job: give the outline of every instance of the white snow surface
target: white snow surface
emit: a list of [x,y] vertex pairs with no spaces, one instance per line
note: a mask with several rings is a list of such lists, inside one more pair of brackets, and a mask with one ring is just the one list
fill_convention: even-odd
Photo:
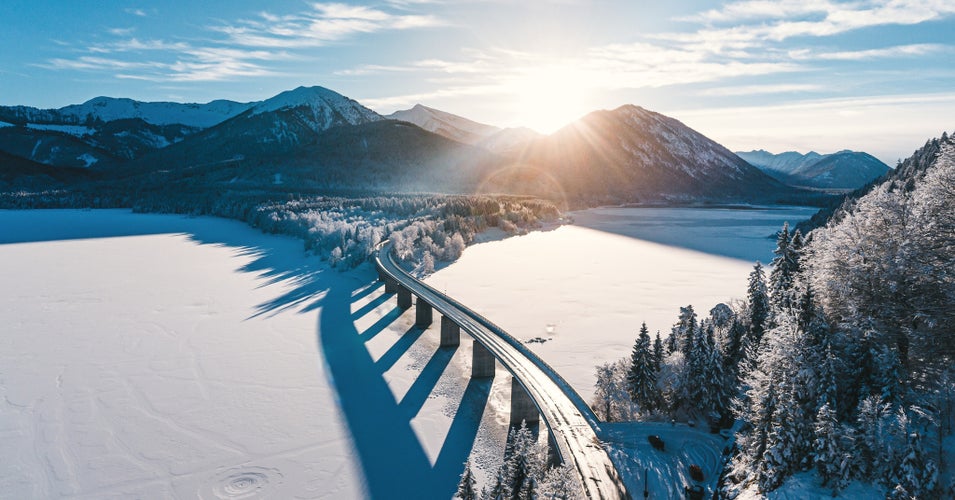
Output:
[[38,130],[46,130],[64,133],[78,137],[81,137],[87,135],[92,135],[95,131],[91,128],[79,125],[42,124],[28,123],[27,128]]
[[7,498],[413,498],[451,498],[465,459],[470,456],[480,477],[486,477],[502,461],[509,379],[502,375],[492,381],[469,381],[470,342],[465,338],[458,349],[439,349],[436,328],[414,329],[414,310],[400,312],[369,268],[341,274],[304,255],[300,240],[265,235],[238,222],[209,218],[133,214],[122,210],[52,210],[0,212],[0,277],[3,282],[0,349],[0,497]]
[[88,153],[86,153],[76,158],[85,163],[84,167],[88,168],[97,163],[100,160]]
[[775,243],[770,237],[788,219],[792,224],[810,216],[815,209],[793,207],[785,209],[753,209],[749,210],[646,208],[605,208],[572,213],[576,223],[541,232],[473,245],[454,263],[428,277],[425,282],[480,313],[522,341],[543,337],[545,343],[529,343],[530,348],[556,369],[588,402],[592,399],[595,366],[629,355],[641,324],[645,320],[652,335],[657,331],[666,339],[681,307],[692,304],[700,317],[706,317],[713,305],[744,297],[748,275],[756,259],[770,261]]
[[126,98],[97,97],[83,103],[64,107],[58,110],[62,115],[69,116],[81,121],[91,115],[105,122],[121,119],[139,118],[148,123],[155,125],[183,124],[191,127],[206,128],[218,124],[251,108],[256,103],[241,103],[225,100],[216,100],[205,104],[164,102],[141,102]]
[[14,126],[13,124],[1,121],[0,122],[0,128],[6,127],[10,127]]

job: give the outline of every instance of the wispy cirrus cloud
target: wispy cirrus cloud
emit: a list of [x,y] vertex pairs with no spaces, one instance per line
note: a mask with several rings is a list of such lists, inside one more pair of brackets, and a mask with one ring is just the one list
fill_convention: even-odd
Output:
[[[301,12],[284,15],[263,12],[253,19],[245,19],[206,26],[207,32],[217,35],[198,42],[194,40],[141,39],[132,36],[135,28],[110,28],[104,34],[112,40],[88,45],[85,52],[73,57],[52,58],[37,65],[45,68],[94,72],[112,72],[117,78],[172,82],[195,81],[214,81],[279,74],[275,62],[307,57],[304,49],[320,47],[365,34],[390,30],[407,30],[439,25],[441,21],[434,16],[390,12],[385,9],[339,3],[319,3],[311,3]],[[146,18],[147,12],[141,9],[124,9],[129,14]]]
[[209,28],[227,35],[230,42],[238,45],[254,47],[289,48],[299,48],[323,46],[356,35],[391,30],[402,30],[431,27],[443,24],[441,20],[431,15],[397,14],[374,8],[336,3],[315,3],[310,10],[290,15],[276,15],[266,12],[261,13],[258,19],[244,20],[234,24]]
[[788,56],[795,60],[818,60],[851,61],[885,58],[917,56],[926,55],[952,49],[952,47],[939,44],[909,44],[883,48],[848,51],[829,51],[815,52],[808,49],[794,50],[789,52]]

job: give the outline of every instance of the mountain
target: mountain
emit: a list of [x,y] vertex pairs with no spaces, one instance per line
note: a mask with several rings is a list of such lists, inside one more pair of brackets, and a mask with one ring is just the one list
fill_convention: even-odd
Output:
[[[813,151],[806,154],[791,151],[778,154],[774,154],[764,150],[755,150],[747,152],[736,152],[736,154],[754,166],[773,176],[779,175],[784,178],[794,171],[811,164],[821,159],[824,156]],[[779,180],[784,180],[777,177],[775,177]]]
[[[393,115],[403,120],[387,119],[351,99],[324,87],[298,87],[260,102],[242,104],[216,100],[206,105],[176,105],[98,98],[64,111],[14,107],[0,108],[0,150],[22,158],[51,165],[81,167],[122,193],[142,190],[195,188],[199,192],[227,190],[301,191],[334,189],[367,191],[488,192],[541,195],[575,206],[633,202],[793,202],[795,190],[777,182],[720,145],[671,118],[631,105],[595,112],[547,137],[526,129],[499,129],[421,105]],[[56,119],[59,123],[39,123]]]
[[0,127],[0,152],[35,162],[53,166],[86,168],[116,161],[116,157],[108,151],[96,145],[92,137],[94,130],[72,130],[68,127],[83,127],[73,126],[37,125],[31,124],[25,126],[9,125]]
[[878,185],[884,184],[892,190],[902,190],[911,191],[929,168],[934,165],[944,145],[953,143],[952,139],[947,132],[942,132],[941,137],[929,140],[895,168],[890,170],[883,176],[872,180],[860,187],[840,197],[833,199],[809,219],[796,226],[805,234],[814,229],[823,226],[832,220],[839,220],[845,215],[855,201],[861,198],[870,192]]
[[244,112],[212,127],[197,132],[176,143],[152,152],[126,168],[131,172],[138,173],[159,169],[178,169],[246,161],[259,163],[276,159],[294,150],[303,148],[316,140],[317,136],[332,128],[344,126],[355,126],[384,120],[381,116],[356,102],[333,91],[320,87],[300,87],[256,104]]
[[113,98],[100,96],[89,100],[81,104],[71,105],[56,109],[41,109],[25,106],[0,106],[0,120],[16,124],[38,123],[42,124],[77,125],[95,126],[95,122],[109,122],[117,120],[138,119],[150,124],[159,126],[176,124],[197,129],[207,128],[234,116],[252,107],[255,103],[240,103],[224,100],[216,100],[205,104],[162,102],[141,102],[126,98]]
[[417,104],[411,109],[397,111],[385,117],[387,118],[412,123],[426,130],[456,141],[481,147],[495,153],[506,154],[533,140],[542,136],[536,132],[526,127],[508,128],[501,128],[476,122],[454,114]]
[[68,185],[89,180],[94,178],[87,169],[65,167],[59,168],[46,165],[0,151],[0,192],[11,191],[38,191],[61,188]]
[[398,111],[386,116],[386,118],[403,121],[417,125],[423,129],[462,143],[474,145],[482,141],[501,130],[497,127],[476,122],[463,117],[422,105],[417,103],[412,109]]
[[48,165],[64,167],[99,167],[138,158],[147,153],[180,141],[193,133],[221,122],[250,108],[253,104],[219,100],[204,104],[184,104],[165,102],[141,102],[123,98],[97,97],[82,104],[44,110],[26,106],[0,106],[0,151]]
[[804,155],[797,152],[787,152],[775,155],[763,150],[737,153],[740,157],[780,181],[790,185],[833,190],[849,190],[856,189],[884,175],[889,171],[889,167],[867,153],[844,150],[833,154],[823,155],[813,152]]
[[492,180],[495,185],[546,195],[585,204],[633,202],[742,201],[772,201],[789,195],[792,191],[715,142],[672,118],[630,104],[611,111],[595,111],[549,136],[535,140],[524,149],[520,158],[508,169],[498,172]]

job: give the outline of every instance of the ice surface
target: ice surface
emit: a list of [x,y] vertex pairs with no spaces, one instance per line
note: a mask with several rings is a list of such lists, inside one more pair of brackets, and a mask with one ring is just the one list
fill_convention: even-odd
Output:
[[[540,337],[547,341],[528,345],[553,367],[589,402],[593,393],[594,367],[629,354],[641,323],[645,320],[652,335],[659,330],[665,339],[681,307],[691,303],[702,318],[716,304],[745,296],[746,280],[755,259],[770,261],[775,243],[770,237],[787,220],[794,223],[812,212],[808,209],[715,211],[711,209],[598,209],[574,213],[576,225],[468,247],[460,260],[430,276],[426,282],[478,311],[522,341]],[[669,243],[665,245],[647,240],[652,239]]]
[[453,494],[464,461],[470,456],[487,470],[497,466],[502,456],[504,431],[497,410],[503,396],[487,381],[468,382],[469,351],[466,340],[459,349],[438,349],[436,326],[424,331],[413,329],[414,311],[400,312],[369,269],[339,274],[303,253],[301,240],[264,235],[241,223],[216,219],[132,214],[126,211],[0,211],[0,278],[2,282],[0,350],[0,498],[362,498],[366,497],[447,498]]

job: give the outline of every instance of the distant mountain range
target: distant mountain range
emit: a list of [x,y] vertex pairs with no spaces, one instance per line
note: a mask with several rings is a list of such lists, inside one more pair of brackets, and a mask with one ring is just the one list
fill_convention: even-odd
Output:
[[[183,187],[293,191],[318,191],[332,189],[399,192],[500,192],[546,196],[575,206],[627,202],[771,202],[803,195],[760,171],[730,151],[674,119],[634,106],[594,112],[547,137],[525,129],[501,129],[421,105],[384,117],[353,100],[323,87],[300,87],[260,102],[213,101],[207,104],[148,103],[102,97],[54,111],[20,106],[0,108],[0,163],[6,188],[58,187],[80,181],[123,182],[143,188],[179,189]],[[58,177],[49,167],[70,168]]]
[[824,155],[814,152],[803,154],[796,152],[786,152],[779,154],[773,154],[763,150],[757,150],[746,152],[736,152],[737,155],[776,179],[789,185],[822,189],[850,191],[865,185],[889,172],[890,168],[878,159],[866,153],[846,150],[831,154]]

